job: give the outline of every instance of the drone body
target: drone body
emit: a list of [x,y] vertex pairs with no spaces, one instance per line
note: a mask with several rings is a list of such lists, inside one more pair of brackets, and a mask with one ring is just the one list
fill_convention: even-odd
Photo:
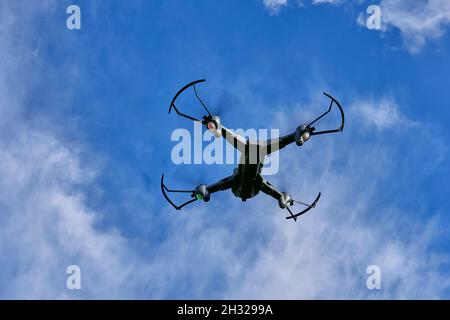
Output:
[[[324,93],[331,101],[330,105],[327,111],[308,124],[300,125],[293,133],[274,139],[252,142],[228,129],[222,125],[219,117],[211,115],[208,109],[198,95],[195,85],[206,80],[197,80],[183,87],[175,96],[172,101],[169,110],[169,114],[173,108],[178,115],[194,121],[198,121],[205,125],[208,130],[214,134],[217,138],[222,137],[235,148],[239,150],[241,154],[240,160],[238,166],[234,169],[233,174],[217,182],[210,185],[198,185],[194,190],[176,190],[167,188],[164,182],[164,175],[162,175],[161,182],[161,187],[164,197],[175,209],[179,210],[183,207],[195,201],[200,200],[207,202],[211,199],[211,194],[216,192],[230,189],[234,195],[244,201],[255,196],[261,191],[277,200],[280,208],[289,210],[290,215],[285,219],[294,219],[315,207],[321,195],[320,192],[312,204],[307,204],[293,199],[289,194],[279,191],[266,180],[261,174],[262,169],[265,157],[270,154],[277,151],[294,142],[301,147],[311,136],[330,133],[341,132],[344,127],[344,115],[343,110],[338,101],[328,94]],[[201,120],[182,113],[175,104],[177,97],[189,87],[193,87],[196,96],[208,114]],[[336,104],[340,111],[341,115],[341,124],[339,128],[331,130],[317,131],[312,125],[318,121],[331,111],[333,104]],[[178,206],[171,201],[166,192],[177,193],[186,193],[190,194],[191,199]],[[296,203],[306,206],[306,209],[298,213],[294,214],[289,207]]]

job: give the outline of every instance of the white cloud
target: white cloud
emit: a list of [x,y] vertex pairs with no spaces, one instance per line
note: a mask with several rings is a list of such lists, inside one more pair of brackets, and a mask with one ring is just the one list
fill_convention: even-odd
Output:
[[[421,51],[426,44],[428,39],[436,39],[442,37],[450,24],[450,2],[447,0],[428,0],[414,1],[392,0],[382,0],[379,4],[381,11],[381,15],[382,23],[381,30],[386,32],[392,29],[398,29],[400,32],[407,50],[412,53],[417,53]],[[288,4],[288,0],[263,0],[266,6],[272,14],[278,13],[280,9]],[[312,5],[327,4],[334,4],[338,5],[343,4],[347,0],[312,0]],[[357,16],[357,23],[362,26],[366,27],[366,8]],[[358,5],[367,6],[367,2],[359,1]]]
[[[327,138],[321,137],[312,140],[297,153],[294,146],[286,149],[281,157],[284,179],[284,183],[272,181],[275,186],[283,185],[294,196],[311,200],[319,190],[323,193],[317,208],[301,218],[297,224],[287,222],[276,213],[269,223],[273,226],[270,239],[259,251],[258,257],[245,275],[241,285],[229,292],[230,297],[307,299],[326,298],[437,298],[445,294],[450,282],[439,268],[449,259],[435,254],[428,248],[439,234],[439,223],[431,217],[426,223],[417,218],[420,212],[406,212],[385,200],[387,195],[382,192],[382,182],[395,174],[395,156],[391,149],[395,143],[392,138],[385,144],[385,136],[376,132],[368,144],[355,143],[351,135],[357,135],[357,131],[367,126],[366,118],[360,122],[360,116],[354,114],[354,107],[347,111],[348,126],[342,134]],[[367,265],[378,264],[382,272],[382,291],[370,291],[365,286]],[[262,194],[257,201],[262,201],[261,210],[271,206],[271,200],[266,200]],[[373,125],[393,126],[393,122],[382,118]],[[277,122],[281,125],[291,121],[282,115]],[[397,120],[408,121],[397,110]],[[302,108],[293,114],[301,114]]]
[[125,287],[129,269],[133,266],[134,258],[127,253],[126,242],[114,231],[103,232],[96,230],[98,215],[86,206],[83,193],[78,186],[86,182],[94,174],[86,168],[81,168],[77,155],[53,137],[22,127],[11,141],[1,141],[0,162],[0,174],[2,178],[0,183],[2,214],[0,230],[0,246],[3,276],[8,277],[2,281],[3,285],[1,296],[9,298],[67,298],[73,296],[65,287],[65,268],[71,264],[81,265],[83,285],[87,293],[86,297],[117,297],[123,294],[118,288]]
[[[0,275],[0,298],[35,298],[118,297],[130,294],[128,290],[130,283],[129,270],[134,268],[137,259],[129,252],[126,241],[114,230],[99,231],[96,226],[101,216],[86,205],[84,188],[93,181],[97,170],[95,163],[85,164],[80,161],[79,151],[82,147],[64,141],[53,132],[56,125],[34,120],[29,108],[37,107],[25,102],[31,100],[35,75],[40,74],[38,82],[46,82],[55,76],[49,68],[45,73],[38,73],[43,62],[36,51],[33,30],[34,22],[45,14],[52,14],[55,2],[43,1],[36,5],[4,1],[0,6],[0,36],[2,40],[0,68],[0,130],[1,134],[0,145],[0,246],[2,271]],[[79,295],[66,289],[66,267],[75,263],[81,266],[83,293]],[[69,95],[60,101],[70,101]],[[24,15],[23,22],[18,14]]]
[[[381,11],[381,31],[388,32],[394,29],[399,30],[403,40],[405,48],[411,53],[419,53],[424,47],[429,39],[436,39],[442,37],[450,24],[450,2],[446,0],[403,1],[399,0],[382,0],[379,4]],[[359,25],[365,27],[367,17],[365,11],[358,16],[357,21]]]
[[391,27],[399,29],[403,37],[406,47],[410,52],[415,53],[421,50],[424,46],[428,38],[438,38],[442,36],[450,23],[450,2],[446,0],[407,1],[395,0],[382,0],[380,4],[382,16],[382,21],[387,27]]
[[417,125],[417,122],[407,118],[400,112],[398,104],[394,99],[388,97],[384,97],[378,101],[374,101],[373,99],[360,99],[351,106],[351,111],[357,120],[361,120],[365,124],[376,127],[378,129],[384,129],[396,127],[407,128]]
[[288,1],[286,0],[263,0],[263,4],[264,4],[271,14],[277,14],[280,10],[283,7],[287,6]]
[[332,4],[338,4],[342,2],[344,0],[313,0],[312,3],[315,4],[321,4],[325,3]]
[[[275,15],[279,13],[279,12],[282,8],[287,6],[290,2],[291,1],[285,0],[262,0],[264,5],[268,9],[271,14]],[[312,0],[313,5],[314,4],[320,4],[324,3],[333,4],[338,4],[345,0]],[[304,5],[304,1],[302,0],[295,0],[297,1],[293,1],[298,5],[296,6],[303,7]]]

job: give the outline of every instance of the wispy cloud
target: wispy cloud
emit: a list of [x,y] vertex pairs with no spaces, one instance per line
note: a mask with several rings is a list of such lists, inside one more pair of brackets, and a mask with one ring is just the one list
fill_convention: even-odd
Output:
[[[441,274],[440,267],[448,262],[448,257],[437,255],[428,249],[439,234],[439,223],[433,218],[423,221],[417,217],[420,213],[404,212],[402,208],[388,202],[389,196],[380,194],[385,180],[391,181],[396,174],[394,164],[395,155],[390,148],[396,144],[395,139],[403,139],[405,134],[394,124],[411,121],[397,109],[395,121],[387,120],[381,115],[374,123],[371,118],[355,113],[356,107],[347,109],[348,126],[343,134],[332,137],[315,139],[298,151],[293,147],[286,149],[281,157],[282,166],[290,175],[272,183],[289,191],[293,196],[311,200],[318,191],[322,191],[323,195],[318,207],[295,224],[286,223],[275,210],[272,222],[273,228],[269,242],[260,247],[258,256],[241,285],[229,292],[230,297],[274,298],[437,298],[442,296],[450,285],[445,275]],[[370,291],[365,286],[367,265],[378,264],[382,271],[382,291]],[[377,128],[381,126],[396,131],[402,138],[391,138],[388,144],[384,143],[385,135],[381,132],[368,133],[371,137],[366,144],[355,138],[360,130],[365,130],[368,124]],[[370,106],[370,110],[383,110],[388,105],[398,107],[393,103],[388,104],[382,99]],[[261,210],[270,206],[270,200],[265,200],[262,195],[258,201],[268,201],[261,205]],[[279,125],[290,121],[281,115]]]
[[[54,132],[52,124],[33,121],[30,111],[35,106],[27,103],[33,95],[34,74],[44,65],[35,49],[33,38],[33,26],[39,16],[52,12],[55,2],[44,1],[35,6],[23,3],[2,2],[0,13],[15,19],[1,20],[0,35],[2,39],[0,69],[1,114],[0,165],[0,245],[2,272],[0,276],[0,298],[74,298],[82,296],[71,292],[65,288],[66,266],[76,264],[81,266],[86,285],[83,297],[118,297],[126,294],[129,283],[129,271],[136,261],[126,248],[126,241],[114,230],[101,231],[96,228],[101,217],[87,206],[85,188],[95,178],[97,167],[94,163],[87,165],[81,162],[79,154],[83,147],[65,142]],[[39,76],[40,81],[50,83],[52,72],[48,70]],[[31,10],[24,23],[17,18],[17,13]],[[70,94],[62,100],[70,101]]]
[[0,231],[2,259],[2,286],[0,294],[3,298],[64,298],[75,297],[65,287],[65,270],[68,265],[77,264],[82,267],[85,289],[85,297],[120,297],[126,291],[127,281],[134,259],[128,253],[124,239],[114,231],[100,231],[95,228],[100,216],[86,206],[84,193],[81,186],[88,182],[94,174],[87,168],[82,168],[76,153],[50,135],[34,131],[24,126],[9,142],[2,140],[0,156],[1,161],[0,174],[2,178],[0,184],[2,213]]
[[[381,31],[386,32],[396,29],[400,32],[406,49],[411,53],[418,53],[423,49],[429,39],[436,39],[442,37],[450,24],[450,3],[446,0],[405,1],[400,0],[382,0],[379,4],[381,11]],[[277,14],[281,8],[288,5],[288,0],[262,0],[272,14]],[[344,0],[312,0],[312,5],[329,4],[340,5],[349,1]],[[365,13],[366,6],[363,11],[356,19],[358,24],[365,27],[366,23]],[[364,1],[359,1],[357,5],[367,6],[369,4]]]
[[312,0],[312,3],[315,4],[321,4],[325,3],[332,4],[338,4],[346,0]]
[[419,52],[425,45],[428,39],[438,38],[442,36],[447,28],[450,24],[450,2],[446,0],[409,1],[394,0],[382,0],[380,4],[382,15],[382,23],[388,28],[396,28],[401,32],[405,45],[410,52],[415,53]]
[[271,14],[275,14],[279,13],[280,9],[283,7],[287,6],[288,2],[288,0],[263,0],[263,3],[267,9],[268,9]]
[[401,113],[398,103],[391,97],[384,97],[377,101],[370,99],[362,99],[356,102],[352,105],[350,110],[354,114],[355,118],[360,120],[370,128],[372,126],[378,129],[400,128],[409,128],[418,125],[416,121],[409,119]]
[[[419,53],[425,46],[428,40],[442,37],[445,33],[450,24],[450,2],[443,0],[410,1],[392,0],[383,0],[378,4],[381,10],[381,32],[389,32],[393,30],[398,30],[403,40],[405,48],[411,53]],[[364,27],[366,26],[365,10],[357,19],[358,24]]]

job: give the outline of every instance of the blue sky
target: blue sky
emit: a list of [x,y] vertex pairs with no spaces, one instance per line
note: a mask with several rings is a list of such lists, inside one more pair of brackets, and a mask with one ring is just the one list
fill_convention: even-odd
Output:
[[[338,298],[449,298],[449,208],[448,108],[450,7],[444,0],[412,1],[407,5],[397,0],[380,0],[383,30],[368,30],[363,23],[368,2],[255,0],[243,1],[60,1],[4,1],[0,6],[0,108],[1,116],[0,217],[0,298],[10,298]],[[286,222],[276,203],[263,194],[243,204],[228,191],[215,195],[208,204],[196,203],[181,214],[172,210],[160,195],[159,176],[164,172],[171,186],[185,187],[201,183],[211,183],[230,174],[234,166],[174,165],[169,157],[174,143],[169,140],[174,128],[192,129],[192,124],[166,112],[172,96],[183,85],[200,77],[208,80],[200,89],[212,111],[219,109],[225,126],[232,128],[277,128],[284,135],[323,110],[327,102],[320,93],[331,92],[345,107],[347,122],[343,134],[317,138],[301,148],[290,146],[282,151],[279,175],[267,177],[274,184],[307,201],[322,190],[320,206],[295,224]],[[74,292],[65,287],[67,265],[78,264],[82,271],[82,289]],[[366,289],[366,266],[378,264],[382,272],[382,289],[373,291]],[[66,7],[74,2],[81,7],[82,30],[66,29]]]

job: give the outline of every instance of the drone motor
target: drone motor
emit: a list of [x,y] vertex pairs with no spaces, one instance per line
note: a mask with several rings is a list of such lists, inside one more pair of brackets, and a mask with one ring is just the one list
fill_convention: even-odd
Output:
[[297,146],[301,146],[310,138],[311,134],[311,130],[305,125],[298,126],[295,132],[295,139]]
[[290,195],[284,192],[282,192],[281,195],[278,200],[280,208],[283,209],[284,209],[288,207],[293,205],[293,200]]
[[222,135],[222,130],[220,118],[217,116],[212,116],[210,120],[207,120],[206,125],[208,130],[214,134],[214,136],[219,137]]
[[210,199],[210,194],[207,189],[207,186],[203,184],[197,186],[194,192],[195,198],[199,199],[197,200],[202,200],[206,202],[208,202]]

